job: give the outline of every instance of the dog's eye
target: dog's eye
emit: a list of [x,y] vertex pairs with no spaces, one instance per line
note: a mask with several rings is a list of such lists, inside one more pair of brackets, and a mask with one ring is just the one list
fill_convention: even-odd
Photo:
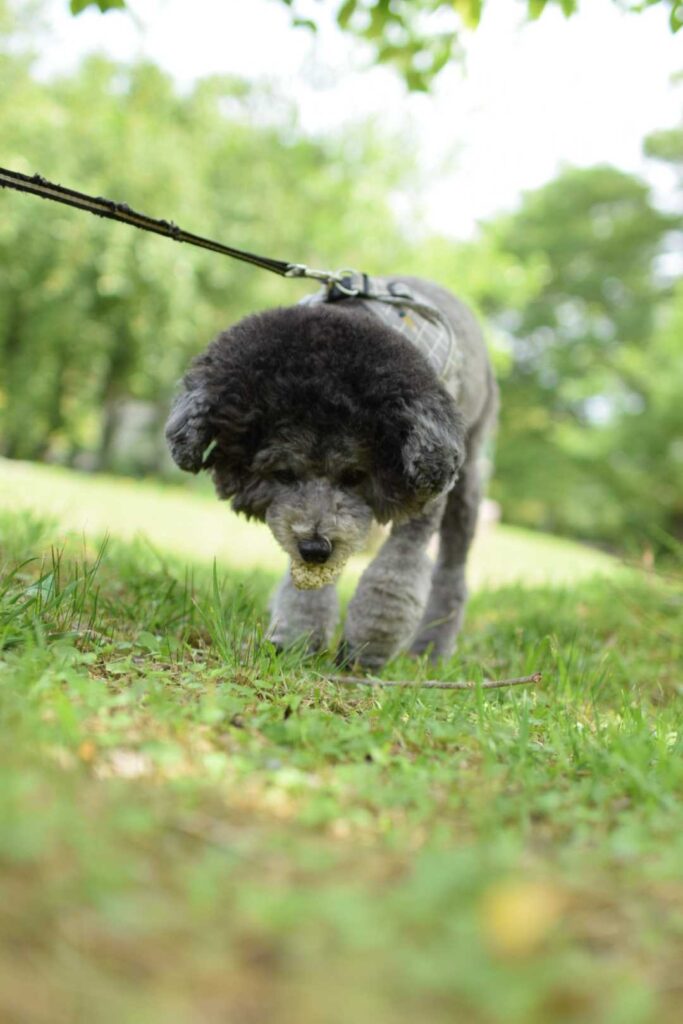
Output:
[[296,480],[296,475],[292,470],[286,469],[281,469],[274,471],[273,478],[278,482],[282,484],[293,484]]
[[349,469],[340,474],[339,479],[340,485],[344,487],[352,487],[359,486],[366,478],[366,474],[363,470],[355,469]]

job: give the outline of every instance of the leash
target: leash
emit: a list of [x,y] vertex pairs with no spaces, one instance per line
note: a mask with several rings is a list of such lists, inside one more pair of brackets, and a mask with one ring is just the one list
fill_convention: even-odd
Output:
[[315,270],[304,264],[287,262],[241,250],[186,231],[171,221],[153,218],[134,210],[127,204],[100,197],[95,197],[51,182],[37,174],[30,176],[0,166],[0,187],[12,189],[83,210],[97,216],[119,222],[184,243],[215,252],[289,278],[305,277],[323,282],[331,289],[338,290],[341,295],[352,296],[359,295],[352,283],[357,277],[354,272],[346,270],[338,271]]
[[[82,210],[100,217],[127,224],[132,227],[227,256],[287,278],[309,278],[323,283],[325,287],[323,295],[307,297],[314,301],[334,302],[352,297],[370,305],[378,314],[382,307],[394,307],[402,317],[406,308],[421,316],[434,330],[440,331],[447,340],[447,349],[443,360],[445,366],[455,343],[453,327],[439,309],[430,302],[415,296],[407,286],[397,282],[385,287],[368,275],[347,269],[337,271],[315,270],[302,263],[287,262],[241,250],[186,231],[171,221],[153,218],[132,209],[128,204],[86,194],[49,181],[38,174],[30,175],[0,167],[0,187],[11,189]],[[389,323],[406,334],[400,323]]]

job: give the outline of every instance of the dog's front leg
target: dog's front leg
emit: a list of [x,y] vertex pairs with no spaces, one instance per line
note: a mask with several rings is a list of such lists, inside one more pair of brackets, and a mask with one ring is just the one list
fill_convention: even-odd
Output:
[[300,641],[305,641],[308,652],[315,652],[329,644],[337,624],[339,613],[338,599],[335,585],[331,584],[315,590],[300,590],[294,587],[289,568],[271,601],[271,618],[267,636],[276,646],[282,648],[291,646]]
[[481,482],[476,450],[463,467],[459,479],[450,494],[441,524],[439,554],[433,577],[430,595],[420,628],[411,646],[411,653],[418,655],[428,652],[432,662],[448,658],[452,655],[462,622],[467,595],[465,580],[465,567],[468,551],[474,535],[481,494]]
[[366,668],[378,668],[401,649],[407,647],[418,626],[426,604],[432,570],[432,565],[426,553],[426,547],[440,520],[443,510],[443,501],[439,501],[422,515],[393,528],[390,535],[373,561],[364,572],[348,610],[343,643],[339,653],[339,660],[348,663],[357,662]]

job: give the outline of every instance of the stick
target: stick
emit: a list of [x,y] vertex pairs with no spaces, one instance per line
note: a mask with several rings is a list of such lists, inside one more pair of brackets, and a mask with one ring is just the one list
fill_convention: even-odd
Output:
[[373,688],[394,688],[417,689],[423,688],[448,690],[473,691],[480,689],[493,689],[541,682],[543,676],[539,671],[531,675],[514,678],[498,680],[485,680],[480,683],[475,681],[444,681],[436,680],[414,681],[403,680],[395,681],[388,681],[370,677],[362,677],[339,675],[324,677],[321,681],[339,684],[343,686],[365,686]]

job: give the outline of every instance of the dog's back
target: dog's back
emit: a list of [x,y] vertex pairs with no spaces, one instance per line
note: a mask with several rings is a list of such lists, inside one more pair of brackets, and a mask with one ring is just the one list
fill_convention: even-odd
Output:
[[[481,329],[472,311],[450,291],[435,283],[411,276],[364,277],[368,295],[345,297],[341,292],[323,290],[304,299],[303,304],[332,304],[339,310],[353,316],[360,312],[369,313],[400,334],[404,342],[411,345],[421,353],[455,401],[468,429],[482,427],[494,418],[497,405],[497,390]],[[429,316],[429,306],[437,311],[438,317]],[[400,303],[400,295],[407,296],[405,308]]]
[[434,283],[413,277],[406,277],[398,279],[428,298],[440,311],[452,326],[458,351],[443,376],[444,385],[457,399],[459,410],[468,426],[478,423],[486,414],[487,406],[495,406],[496,387],[482,331],[472,311],[450,291]]

